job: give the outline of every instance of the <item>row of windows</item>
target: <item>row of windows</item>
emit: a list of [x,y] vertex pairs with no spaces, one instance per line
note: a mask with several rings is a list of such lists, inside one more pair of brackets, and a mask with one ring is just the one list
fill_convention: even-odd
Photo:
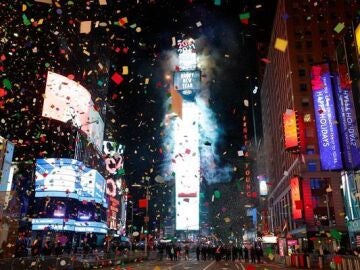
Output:
[[[303,50],[301,49],[305,48],[310,50],[313,49],[313,42],[311,40],[301,41],[299,41],[299,40],[295,42],[295,48],[298,50]],[[329,47],[329,43],[328,40],[324,39],[321,39],[320,42],[321,48],[327,48]]]

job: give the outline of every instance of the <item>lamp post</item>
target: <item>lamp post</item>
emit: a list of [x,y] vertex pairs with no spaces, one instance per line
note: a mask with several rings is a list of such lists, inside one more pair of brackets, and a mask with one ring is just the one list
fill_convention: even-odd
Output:
[[144,251],[147,257],[148,247],[148,232],[149,214],[149,208],[150,192],[150,188],[156,187],[159,186],[163,186],[167,184],[165,183],[160,183],[152,185],[149,185],[149,181],[148,180],[147,185],[135,184],[131,185],[134,187],[143,188],[145,188],[146,194],[146,199],[147,201],[145,210],[144,227],[145,236],[144,247]]

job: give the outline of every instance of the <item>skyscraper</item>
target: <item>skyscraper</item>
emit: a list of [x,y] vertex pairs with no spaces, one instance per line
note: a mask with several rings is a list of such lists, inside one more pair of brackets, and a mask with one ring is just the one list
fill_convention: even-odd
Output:
[[[342,30],[350,21],[357,4],[353,1],[291,1],[279,0],[278,2],[268,54],[268,61],[263,80],[261,90],[263,133],[263,146],[266,163],[266,173],[270,180],[271,188],[268,196],[270,229],[281,237],[288,238],[288,246],[294,246],[298,245],[302,248],[317,248],[318,241],[311,241],[315,235],[322,245],[327,245],[321,238],[332,230],[345,231],[345,215],[341,191],[340,166],[336,167],[326,166],[324,156],[320,155],[323,148],[318,146],[319,137],[317,123],[319,116],[329,115],[329,110],[321,110],[313,101],[312,71],[324,63],[330,64],[336,60],[335,48],[342,36]],[[288,116],[293,113],[296,117],[297,131],[305,133],[295,152],[285,148],[286,139],[284,133],[283,117]],[[331,118],[327,124],[333,129],[335,138],[337,133],[336,118]],[[337,154],[341,156],[340,151],[331,151],[331,154]],[[333,84],[328,84],[330,94]],[[299,123],[303,122],[303,127],[299,127]],[[335,162],[333,157],[330,162]]]

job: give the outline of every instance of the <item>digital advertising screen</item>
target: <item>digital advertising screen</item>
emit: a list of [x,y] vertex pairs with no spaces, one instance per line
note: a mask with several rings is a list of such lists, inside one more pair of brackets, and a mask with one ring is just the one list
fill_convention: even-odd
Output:
[[194,117],[196,117],[198,111],[195,103],[191,102],[186,102],[184,105],[184,111],[182,119],[178,119],[178,128],[175,133],[175,139],[177,143],[174,150],[174,153],[181,153],[174,157],[173,168],[175,173],[176,219],[176,230],[199,230],[199,203],[200,181],[200,158],[198,153],[199,143],[198,126],[194,124]]
[[330,75],[329,66],[328,64],[323,64],[319,65],[314,65],[311,70],[312,76],[311,80],[313,96],[315,117],[321,165],[323,170],[339,170],[343,168],[340,146],[338,129],[337,125],[338,121],[335,112],[335,106]]
[[89,201],[94,201],[102,204],[105,208],[107,205],[105,195],[105,180],[100,173],[95,170],[86,167],[83,163],[73,159],[57,158],[51,158],[47,159],[36,159],[35,184],[35,197],[64,197],[73,198],[82,201],[84,200]]
[[102,147],[103,134],[104,130],[104,124],[99,113],[94,108],[94,104],[91,99],[91,95],[88,90],[78,83],[62,75],[49,71],[47,77],[42,116],[64,122],[65,123],[69,121],[76,127],[82,130],[87,135],[89,140],[101,151]]
[[292,215],[294,219],[298,219],[302,218],[302,209],[299,204],[300,203],[301,204],[300,186],[299,179],[298,177],[294,177],[290,179],[291,195],[292,211]]
[[360,146],[359,135],[355,110],[353,97],[351,89],[351,83],[345,79],[343,79],[347,77],[344,70],[344,66],[340,67],[340,73],[334,75],[335,85],[336,98],[339,115],[339,122],[340,129],[342,136],[342,141],[344,157],[344,166],[348,169],[354,169],[360,167]]
[[201,84],[201,74],[200,70],[191,70],[187,71],[179,71],[174,73],[174,88],[180,93],[184,100],[193,101],[196,95],[200,90]]
[[294,110],[288,109],[287,109],[285,113],[283,115],[284,135],[285,141],[285,149],[287,150],[294,149],[298,148],[299,144],[298,133],[297,121],[296,117],[296,113]]
[[64,231],[85,232],[89,232],[106,234],[108,230],[107,224],[101,222],[87,221],[77,221],[72,219],[52,218],[32,218],[32,230],[45,230]]

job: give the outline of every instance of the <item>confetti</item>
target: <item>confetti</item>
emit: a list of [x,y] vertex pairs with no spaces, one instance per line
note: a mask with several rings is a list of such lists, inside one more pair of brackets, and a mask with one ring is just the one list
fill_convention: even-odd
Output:
[[274,44],[275,49],[276,49],[282,52],[285,52],[288,44],[288,41],[280,38],[276,38],[275,45]]

